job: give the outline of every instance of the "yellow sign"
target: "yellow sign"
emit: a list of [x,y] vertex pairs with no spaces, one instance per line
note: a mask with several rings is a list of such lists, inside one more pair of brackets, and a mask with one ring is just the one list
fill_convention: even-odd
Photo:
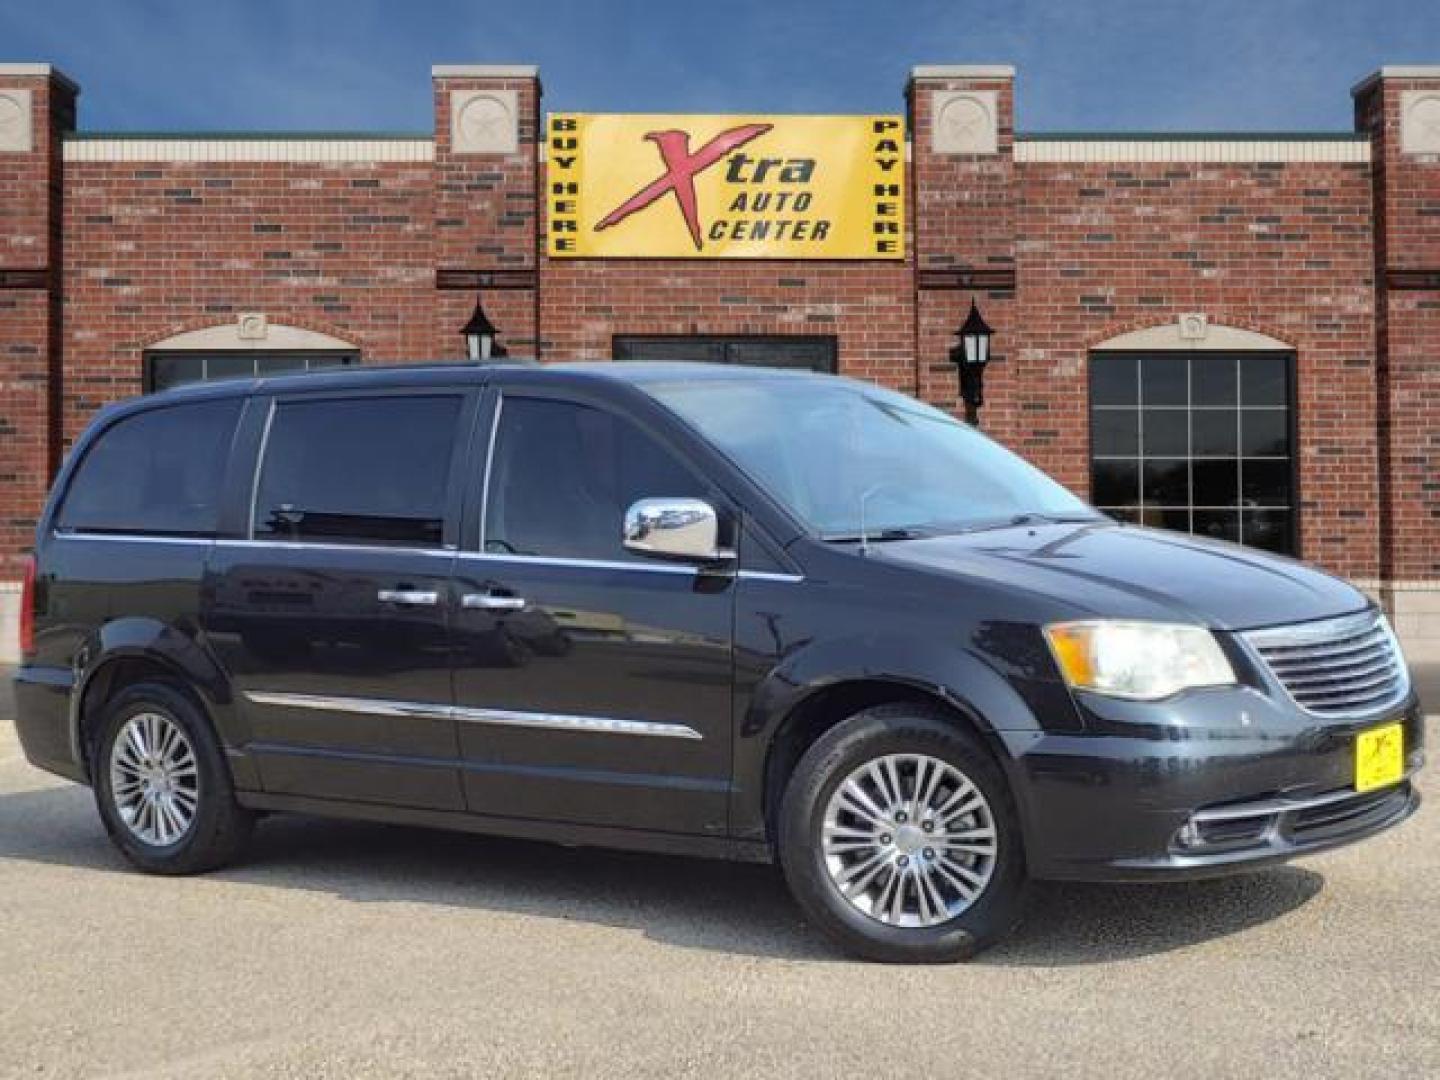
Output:
[[1355,788],[1357,792],[1364,792],[1398,782],[1405,777],[1404,728],[1397,722],[1357,734],[1355,749]]
[[548,250],[551,257],[762,258],[787,259],[904,259],[904,128],[901,116],[714,116],[551,114],[547,127],[547,172]]

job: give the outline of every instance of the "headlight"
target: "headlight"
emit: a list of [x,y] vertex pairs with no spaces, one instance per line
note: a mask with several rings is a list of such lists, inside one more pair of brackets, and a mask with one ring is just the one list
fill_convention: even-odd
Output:
[[1145,622],[1082,621],[1049,625],[1043,630],[1062,674],[1071,687],[1116,697],[1155,701],[1187,688],[1235,684],[1234,670],[1210,631],[1199,626]]

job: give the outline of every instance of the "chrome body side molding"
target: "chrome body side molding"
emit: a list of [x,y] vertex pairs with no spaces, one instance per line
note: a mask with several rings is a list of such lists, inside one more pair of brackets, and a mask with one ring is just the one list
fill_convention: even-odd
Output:
[[465,723],[523,727],[562,731],[700,740],[704,737],[693,728],[681,723],[644,721],[610,717],[484,709],[378,699],[343,697],[264,691],[246,691],[244,697],[255,704],[383,716],[458,720]]

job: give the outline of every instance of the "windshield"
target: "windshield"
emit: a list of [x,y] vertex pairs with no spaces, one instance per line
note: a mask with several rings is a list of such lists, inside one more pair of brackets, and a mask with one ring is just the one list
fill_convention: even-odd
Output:
[[900,394],[848,379],[718,380],[646,384],[645,389],[698,430],[814,531],[829,539],[873,538],[962,530],[1027,520],[1104,520],[1099,513],[1025,461],[951,416]]

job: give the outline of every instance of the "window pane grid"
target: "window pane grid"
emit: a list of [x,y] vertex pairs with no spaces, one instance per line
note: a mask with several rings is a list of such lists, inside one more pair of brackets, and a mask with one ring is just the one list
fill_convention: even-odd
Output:
[[1091,364],[1092,501],[1099,507],[1127,520],[1253,544],[1274,550],[1293,552],[1293,448],[1291,444],[1291,357],[1283,354],[1095,354]]
[[144,378],[147,392],[156,392],[191,383],[323,370],[334,367],[359,364],[358,354],[351,352],[273,352],[241,351],[205,353],[195,352],[149,352],[144,356]]

